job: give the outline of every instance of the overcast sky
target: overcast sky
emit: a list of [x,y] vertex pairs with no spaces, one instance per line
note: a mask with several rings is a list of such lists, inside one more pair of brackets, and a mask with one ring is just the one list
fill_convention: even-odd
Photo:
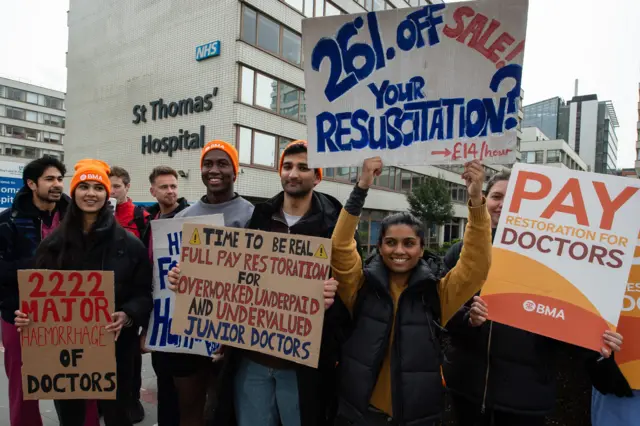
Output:
[[[599,100],[612,100],[621,126],[616,130],[619,141],[618,167],[630,167],[634,166],[638,97],[638,86],[640,82],[640,0],[530,0],[523,82],[525,105],[555,96],[560,96],[567,100],[573,96],[575,79],[579,78],[579,95],[596,93]],[[0,0],[0,15],[4,18],[0,27],[0,75],[64,91],[66,87],[65,53],[67,49],[67,20],[68,0]],[[507,3],[511,0],[492,0]]]

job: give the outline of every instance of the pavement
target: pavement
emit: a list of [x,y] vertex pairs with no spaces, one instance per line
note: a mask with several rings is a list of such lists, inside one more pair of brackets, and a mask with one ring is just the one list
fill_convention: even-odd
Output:
[[[151,363],[150,353],[143,355],[141,400],[145,410],[145,419],[137,426],[153,426],[157,424],[157,393],[156,378]],[[0,370],[0,426],[10,426],[9,415],[8,390],[8,382],[7,377],[4,371],[4,356],[0,356],[0,362],[3,366]],[[43,426],[59,426],[57,415],[54,408],[53,401],[49,400],[44,400],[40,402],[40,410],[43,421]],[[4,349],[0,344],[0,352],[4,353]],[[100,423],[104,426],[104,421]]]

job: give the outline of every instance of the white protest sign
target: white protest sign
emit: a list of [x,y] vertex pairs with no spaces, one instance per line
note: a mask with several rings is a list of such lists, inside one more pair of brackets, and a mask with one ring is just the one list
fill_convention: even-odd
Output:
[[461,163],[475,159],[488,163],[508,164],[515,162],[516,134],[528,6],[528,0],[508,0],[436,4],[424,7],[309,19],[303,20],[302,27],[309,151],[309,164],[314,167],[360,166],[364,158],[380,155],[387,165],[415,165]]
[[170,269],[179,261],[182,244],[181,234],[184,223],[197,223],[215,226],[224,226],[223,214],[212,215],[180,218],[155,220],[151,222],[153,245],[153,292],[154,306],[147,331],[145,344],[146,348],[155,351],[181,353],[187,353],[210,356],[219,348],[218,344],[197,339],[175,335],[170,333],[176,294],[167,288],[167,276]]

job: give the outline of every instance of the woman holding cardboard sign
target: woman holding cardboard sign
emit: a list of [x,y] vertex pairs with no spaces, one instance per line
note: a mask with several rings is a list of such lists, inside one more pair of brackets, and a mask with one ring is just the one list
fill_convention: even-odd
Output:
[[382,223],[377,254],[368,260],[363,268],[353,237],[368,190],[382,170],[382,161],[377,157],[364,160],[362,175],[342,211],[333,234],[332,268],[334,276],[340,284],[338,294],[353,314],[354,328],[350,337],[343,347],[339,392],[338,425],[369,426],[387,424],[417,424],[425,426],[439,424],[444,405],[444,390],[440,370],[442,363],[437,333],[439,323],[444,325],[468,299],[479,290],[490,269],[491,223],[482,193],[484,170],[478,161],[467,163],[463,175],[469,194],[469,222],[464,236],[465,245],[460,264],[439,280],[423,259],[424,233],[421,221],[406,212],[386,217]]
[[[105,329],[114,333],[116,341],[117,383],[116,400],[100,400],[106,426],[128,426],[132,424],[128,416],[127,403],[130,398],[134,353],[137,348],[137,327],[147,325],[152,308],[152,273],[147,251],[140,241],[117,224],[106,203],[110,190],[109,169],[105,163],[95,160],[83,160],[76,165],[70,189],[72,201],[60,227],[40,245],[36,253],[36,267],[40,269],[65,270],[94,270],[113,271],[115,280],[115,312],[111,314],[114,322]],[[82,426],[85,421],[86,400],[56,400],[56,408],[61,426]],[[16,310],[16,325],[20,328],[28,327],[30,322],[26,314]]]

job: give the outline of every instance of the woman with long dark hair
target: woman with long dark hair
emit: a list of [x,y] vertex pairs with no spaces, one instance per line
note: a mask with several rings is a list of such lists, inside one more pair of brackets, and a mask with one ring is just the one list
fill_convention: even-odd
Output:
[[[55,270],[97,270],[114,272],[115,294],[115,308],[112,314],[113,323],[106,327],[107,331],[113,332],[116,341],[117,383],[117,395],[115,400],[99,400],[106,426],[128,426],[132,425],[127,413],[127,403],[130,397],[133,368],[134,352],[137,348],[137,327],[147,325],[152,308],[152,271],[147,251],[141,241],[118,225],[111,210],[107,206],[107,200],[110,192],[109,167],[103,162],[96,160],[83,160],[76,165],[70,188],[71,200],[67,213],[58,229],[42,242],[36,253],[36,268]],[[56,400],[55,404],[61,426],[83,426],[87,400]],[[16,325],[21,328],[27,327],[30,322],[26,314],[16,310]]]
[[331,260],[333,275],[339,283],[338,294],[351,312],[354,326],[349,338],[343,346],[338,393],[339,405],[336,425],[343,426],[409,425],[432,426],[439,424],[444,407],[444,388],[441,376],[441,353],[438,336],[439,323],[444,325],[471,296],[480,290],[490,268],[491,244],[491,224],[482,192],[485,171],[477,160],[466,164],[463,175],[469,194],[469,221],[464,234],[465,245],[459,263],[444,277],[436,276],[423,257],[425,243],[423,223],[409,213],[397,213],[382,220],[377,253],[362,265],[353,235],[356,229],[368,190],[382,170],[382,161],[377,157],[365,160],[359,180],[340,215],[333,234]]

